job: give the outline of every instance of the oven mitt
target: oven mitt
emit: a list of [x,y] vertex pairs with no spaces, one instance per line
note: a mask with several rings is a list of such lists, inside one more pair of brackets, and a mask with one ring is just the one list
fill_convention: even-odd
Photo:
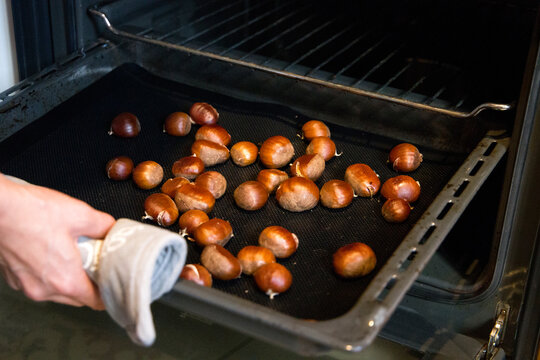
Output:
[[177,281],[186,259],[187,247],[185,241],[179,234],[154,226],[127,219],[119,219],[106,236],[104,240],[96,240],[83,237],[79,238],[78,245],[84,267],[88,275],[97,284],[107,311],[114,320],[125,329],[132,340],[137,344],[145,346],[151,346],[155,339],[155,330],[150,305],[154,301],[170,290]]

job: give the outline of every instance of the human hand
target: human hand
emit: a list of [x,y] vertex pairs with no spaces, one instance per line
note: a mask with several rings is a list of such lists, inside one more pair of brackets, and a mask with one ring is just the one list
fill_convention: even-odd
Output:
[[26,296],[35,301],[43,301],[47,300],[75,306],[88,306],[97,310],[103,310],[104,306],[96,286],[85,273],[77,246],[78,236],[86,236],[97,239],[103,239],[116,220],[110,215],[96,210],[84,202],[57,191],[35,185],[14,183],[0,173],[0,270],[9,285],[16,290],[22,290]]

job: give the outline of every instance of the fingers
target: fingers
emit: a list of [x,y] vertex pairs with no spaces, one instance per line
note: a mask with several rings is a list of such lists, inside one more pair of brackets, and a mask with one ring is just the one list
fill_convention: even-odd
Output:
[[78,224],[74,231],[73,235],[77,238],[82,235],[87,236],[94,239],[104,239],[106,235],[115,222],[115,219],[111,215],[94,209],[88,206],[85,216]]

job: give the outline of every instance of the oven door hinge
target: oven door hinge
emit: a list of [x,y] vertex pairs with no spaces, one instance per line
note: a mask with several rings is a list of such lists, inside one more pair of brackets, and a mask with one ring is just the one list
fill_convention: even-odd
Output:
[[508,313],[509,312],[508,308],[504,308],[500,310],[500,311],[496,321],[490,333],[488,343],[483,346],[479,353],[475,356],[474,360],[494,360],[499,352],[501,340],[504,332],[507,321]]

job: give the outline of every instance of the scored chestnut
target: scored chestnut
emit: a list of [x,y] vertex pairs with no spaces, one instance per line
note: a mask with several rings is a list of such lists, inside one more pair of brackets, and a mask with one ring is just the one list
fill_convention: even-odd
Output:
[[282,265],[278,263],[270,263],[260,267],[253,275],[257,286],[262,291],[272,299],[277,295],[286,291],[289,289],[292,283],[292,274]]
[[183,177],[189,180],[193,180],[204,171],[205,165],[203,161],[199,158],[195,156],[186,156],[174,162],[172,168],[172,172],[175,177]]
[[152,161],[145,161],[140,163],[134,168],[132,176],[133,180],[138,187],[146,190],[151,189],[159,185],[163,178],[164,173],[163,169],[159,163]]
[[204,246],[212,244],[217,244],[222,246],[226,245],[233,235],[233,231],[231,226],[228,221],[217,218],[213,218],[200,224],[193,232],[193,237],[198,246]]
[[199,125],[209,125],[217,123],[219,118],[219,114],[215,108],[211,105],[207,103],[203,102],[195,102],[191,107],[189,112],[193,122]]
[[269,193],[272,193],[281,183],[289,178],[288,174],[282,170],[276,169],[262,169],[259,173],[256,180],[265,186]]
[[319,136],[312,139],[306,149],[306,154],[318,154],[323,157],[324,161],[329,161],[332,157],[341,155],[336,153],[336,146],[334,142],[328,137],[324,136]]
[[258,241],[260,246],[270,249],[276,258],[286,258],[291,256],[297,250],[299,243],[298,237],[296,235],[285,228],[280,226],[269,226],[264,229],[259,236]]
[[202,286],[211,287],[212,285],[212,277],[209,271],[203,266],[199,264],[188,264],[184,266],[184,267],[180,275],[180,278],[190,281]]
[[215,199],[213,195],[207,190],[193,183],[189,183],[180,187],[176,192],[174,200],[180,212],[185,212],[189,210],[196,209],[203,211],[207,213],[211,211],[215,204]]
[[220,173],[216,171],[208,171],[199,175],[195,180],[195,184],[209,191],[213,195],[216,200],[223,196],[226,190],[227,186],[227,182],[224,176]]
[[339,180],[330,180],[323,185],[320,191],[320,200],[322,205],[329,208],[336,209],[347,207],[349,205],[350,205],[354,197],[354,191],[351,185],[345,181]]
[[258,148],[254,143],[246,141],[242,141],[233,145],[230,151],[231,158],[235,164],[242,167],[247,166],[252,164],[256,161],[258,154]]
[[205,125],[198,129],[195,135],[195,140],[206,140],[210,141],[226,146],[231,142],[231,135],[227,131],[227,130],[219,125],[215,124]]
[[194,155],[202,160],[205,166],[207,167],[223,163],[229,159],[230,155],[229,150],[226,146],[213,142],[206,140],[196,140],[192,145],[191,150]]
[[329,128],[321,121],[317,120],[311,120],[302,125],[302,130],[303,138],[310,141],[316,137],[326,137],[330,138],[331,136]]
[[306,178],[300,177],[292,177],[282,182],[276,192],[276,198],[280,206],[286,210],[293,212],[300,212],[312,209],[317,205],[320,196],[318,187],[314,182]]
[[192,120],[189,115],[183,112],[174,112],[167,116],[165,120],[163,128],[163,132],[165,132],[173,136],[186,136],[191,130]]
[[358,163],[349,166],[346,170],[345,175],[345,181],[349,183],[353,188],[354,192],[357,196],[364,197],[372,197],[379,191],[380,185],[380,180],[378,176],[372,168],[365,164]]
[[110,135],[114,134],[120,137],[128,138],[132,138],[136,136],[140,133],[141,127],[140,123],[137,117],[133,114],[128,112],[124,112],[119,114],[112,120],[110,129],[108,133]]
[[300,157],[293,162],[290,167],[290,171],[292,176],[298,176],[307,178],[315,182],[321,176],[324,171],[325,167],[325,162],[323,158],[318,154],[313,154],[311,155],[304,155]]
[[416,146],[409,143],[402,143],[397,145],[390,151],[389,158],[389,162],[391,163],[394,170],[400,172],[410,172],[416,170],[420,165],[423,159],[423,155],[419,151]]
[[173,200],[167,195],[162,193],[161,193],[154,193],[147,197],[144,203],[145,215],[142,219],[149,219],[157,222],[158,225],[165,226],[169,226],[173,224],[178,218],[179,214],[177,207]]
[[165,181],[161,188],[162,193],[164,193],[171,197],[173,200],[176,193],[176,192],[181,186],[190,182],[189,180],[183,177],[174,177],[176,178],[171,178]]
[[235,189],[234,194],[234,199],[237,205],[241,208],[245,210],[252,211],[257,210],[263,207],[266,203],[268,199],[269,195],[266,188],[262,184],[257,181],[248,181],[241,184]]
[[282,136],[273,136],[264,141],[260,148],[259,152],[259,156],[262,163],[265,167],[270,168],[280,168],[288,164],[294,155],[294,148],[290,140]]
[[216,244],[205,246],[201,254],[201,262],[215,278],[222,280],[230,280],[241,277],[242,272],[241,264],[238,259],[227,250],[221,246]]
[[[209,217],[204,211],[196,209],[192,209],[194,210],[189,210],[182,214],[179,219],[180,235],[184,236],[187,235],[193,235],[193,233],[198,226],[207,221],[209,221]],[[188,240],[194,241],[195,240],[188,237]]]
[[338,249],[333,256],[333,267],[335,272],[340,276],[346,278],[354,278],[367,275],[369,273],[376,267],[376,256],[372,249],[364,243],[358,242],[346,245]]
[[130,177],[134,167],[134,163],[129,157],[125,156],[118,156],[108,161],[106,165],[106,170],[108,178],[114,180],[120,181],[121,180],[125,180]]
[[389,222],[394,223],[400,223],[406,220],[410,214],[411,208],[410,204],[405,200],[397,198],[395,199],[388,199],[383,205],[381,211],[384,219]]
[[271,250],[267,248],[259,246],[247,246],[238,251],[237,257],[241,264],[243,273],[247,275],[251,275],[262,266],[266,264],[276,262],[275,257]]
[[411,203],[417,200],[420,194],[420,190],[421,190],[419,182],[414,180],[412,177],[405,175],[398,175],[400,176],[393,177],[385,181],[385,182],[381,188],[381,195],[388,199],[400,198],[405,200]]

